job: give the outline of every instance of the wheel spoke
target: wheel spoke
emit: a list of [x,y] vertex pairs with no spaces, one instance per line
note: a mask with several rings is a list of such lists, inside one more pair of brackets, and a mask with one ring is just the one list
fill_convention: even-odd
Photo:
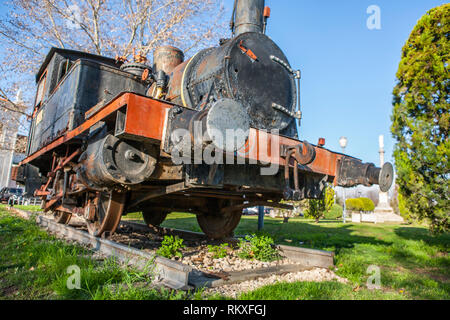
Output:
[[56,211],[53,213],[54,219],[54,221],[60,224],[69,224],[72,214],[62,211]]
[[95,213],[94,221],[87,221],[88,231],[95,236],[99,237],[105,234],[111,234],[115,232],[120,222],[121,216],[124,210],[125,205],[126,193],[122,192],[112,191],[108,193],[102,193],[97,197],[99,197],[98,202],[97,209]]

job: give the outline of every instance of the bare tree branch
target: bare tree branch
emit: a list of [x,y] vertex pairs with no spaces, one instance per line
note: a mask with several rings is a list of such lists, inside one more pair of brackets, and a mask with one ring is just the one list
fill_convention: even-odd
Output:
[[[33,112],[32,105],[36,90],[34,77],[51,46],[83,51],[111,57],[118,55],[130,56],[134,49],[144,55],[148,55],[160,45],[173,45],[187,52],[201,49],[205,46],[215,45],[225,29],[226,22],[224,18],[222,0],[14,0],[8,2],[8,12],[0,22],[0,71],[2,75],[0,82],[0,122],[14,129],[18,129],[25,133],[30,125],[27,120]],[[24,104],[20,106],[7,96],[14,96],[19,88],[22,88]]]

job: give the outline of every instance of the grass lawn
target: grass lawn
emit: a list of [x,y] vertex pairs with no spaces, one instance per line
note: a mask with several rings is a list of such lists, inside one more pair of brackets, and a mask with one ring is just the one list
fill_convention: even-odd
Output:
[[[150,300],[161,299],[182,299],[193,298],[182,292],[178,293],[167,290],[157,290],[144,286],[152,280],[147,272],[141,272],[128,267],[121,266],[112,259],[97,261],[91,257],[92,252],[88,249],[59,240],[39,229],[35,223],[13,216],[5,210],[5,206],[0,206],[0,300],[23,299],[29,300],[36,299],[142,299]],[[74,265],[80,267],[80,289],[68,289],[67,282],[73,271],[68,272],[68,267]]]
[[[265,287],[241,295],[239,299],[450,299],[450,259],[448,254],[450,246],[450,233],[432,237],[425,227],[417,225],[407,225],[344,224],[335,220],[324,220],[317,223],[311,220],[299,218],[291,218],[287,224],[278,219],[265,217],[264,233],[272,236],[276,243],[334,251],[335,257],[336,273],[340,276],[348,279],[351,284],[343,284],[335,282],[312,283],[308,282],[282,283]],[[194,215],[183,213],[171,213],[162,226],[195,231],[201,231]],[[244,216],[235,232],[238,235],[257,233],[257,216]],[[366,286],[367,280],[371,274],[366,271],[371,264],[380,268],[381,290],[369,290]],[[6,239],[2,229],[0,229],[0,254],[16,255],[10,252],[15,246],[19,246],[15,241],[23,237],[12,236]],[[125,219],[142,221],[140,213],[126,215]],[[30,248],[22,247],[25,251],[33,254],[35,245],[39,248],[39,241],[34,241]],[[4,265],[3,259],[0,265],[0,278],[3,279]],[[101,285],[97,285],[98,298],[110,297],[98,291]],[[67,262],[58,277],[68,278],[64,273]],[[126,274],[117,271],[120,283]],[[154,294],[150,298],[166,298],[167,296]],[[75,259],[69,250],[66,258]],[[2,220],[8,218],[1,215],[0,227],[3,227]],[[39,231],[40,237],[46,238],[45,233]],[[5,269],[11,273],[15,267]],[[66,297],[63,290],[59,297]],[[0,288],[4,288],[3,280],[1,280]],[[96,297],[95,293],[84,297]],[[124,294],[117,298],[127,298]],[[64,247],[73,247],[60,243]],[[25,267],[22,272],[28,273]],[[66,280],[58,280],[62,284]],[[9,250],[4,249],[8,244]]]
[[[241,299],[438,299],[450,299],[450,234],[432,236],[425,227],[417,225],[369,224],[344,224],[335,220],[321,220],[318,224],[311,220],[299,218],[291,218],[287,224],[278,219],[265,217],[263,233],[271,236],[276,243],[334,251],[335,255],[336,274],[351,281],[350,285],[341,284],[336,282],[314,283],[301,282],[290,284],[279,284],[262,288],[253,292],[242,295]],[[194,215],[183,213],[174,213],[169,215],[163,226],[195,231],[200,231]],[[257,216],[244,216],[234,234],[241,235],[257,232]],[[381,290],[367,290],[366,283],[372,272],[367,273],[369,265],[377,265],[380,269]],[[129,219],[140,219],[139,214],[132,214]]]

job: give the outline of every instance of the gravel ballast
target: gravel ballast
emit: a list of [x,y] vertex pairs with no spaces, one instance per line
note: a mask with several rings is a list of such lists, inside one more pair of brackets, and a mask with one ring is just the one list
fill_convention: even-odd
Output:
[[276,284],[282,282],[286,282],[288,283],[305,281],[312,282],[335,281],[342,283],[348,283],[347,279],[339,277],[332,270],[321,268],[314,268],[314,269],[282,275],[273,275],[269,277],[259,278],[255,280],[246,281],[239,283],[221,286],[214,288],[209,288],[204,291],[204,295],[218,294],[235,299],[241,294],[247,292],[255,290],[264,286]]

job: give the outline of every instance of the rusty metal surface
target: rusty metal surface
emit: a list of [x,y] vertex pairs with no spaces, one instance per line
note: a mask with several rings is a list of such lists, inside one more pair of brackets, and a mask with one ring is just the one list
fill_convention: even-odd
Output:
[[[379,184],[383,191],[392,185],[393,174],[392,166],[386,165],[381,169],[351,157],[322,148],[326,142],[320,138],[317,146],[298,140],[297,121],[301,119],[300,104],[300,71],[294,71],[283,51],[264,32],[270,10],[264,8],[265,0],[235,0],[232,20],[233,38],[220,40],[220,46],[201,50],[185,63],[183,51],[171,46],[158,47],[154,52],[153,68],[145,64],[146,60],[139,52],[134,61],[122,64],[120,69],[116,62],[91,55],[76,62],[69,56],[75,52],[60,50],[41,69],[42,82],[39,87],[46,92],[35,106],[27,158],[20,163],[38,166],[44,178],[43,184],[36,194],[45,198],[44,211],[55,211],[61,223],[66,223],[72,214],[81,215],[88,221],[89,231],[96,236],[107,236],[115,231],[123,212],[145,210],[147,223],[156,225],[163,221],[167,212],[175,210],[196,213],[202,230],[212,238],[228,235],[237,226],[243,207],[257,205],[287,208],[280,203],[282,199],[295,200],[320,198],[328,181],[343,186]],[[230,130],[240,130],[241,137],[232,136],[233,144],[228,143]],[[216,162],[209,162],[208,151]],[[181,158],[173,156],[182,151]],[[154,216],[146,213],[157,212]],[[174,136],[182,131],[182,136]]]
[[[143,104],[148,107],[159,107],[165,110],[168,108],[168,105],[160,101],[134,94],[126,92],[124,92],[107,105],[93,113],[89,119],[84,122],[78,127],[68,132],[62,136],[29,156],[20,163],[20,165],[25,164],[37,158],[76,137],[86,132],[94,125],[108,117],[114,115],[116,111],[125,106]],[[148,128],[145,132],[145,137],[157,140],[162,138],[163,127],[158,127]],[[161,112],[160,114],[163,119],[153,119],[155,125],[159,123],[163,123],[165,118]],[[134,110],[140,110],[139,106]]]
[[174,68],[183,63],[184,59],[184,53],[179,49],[175,47],[171,46],[162,46],[155,49],[153,55],[153,70],[156,71],[163,70],[166,74],[170,74]]
[[[170,76],[168,87],[168,92],[165,98],[169,101],[179,105],[183,105],[181,97],[181,84],[185,68],[190,63],[191,59],[190,59],[180,64],[174,68]],[[148,93],[149,96],[152,96],[153,91],[151,87]]]
[[[296,103],[296,87],[294,79],[291,73],[269,57],[273,55],[287,61],[286,57],[279,47],[268,37],[260,33],[245,33],[224,43],[221,47],[205,49],[193,56],[187,64],[183,66],[183,70],[176,68],[173,76],[168,85],[168,97],[177,97],[180,92],[183,106],[198,110],[208,109],[214,102],[222,98],[230,98],[238,101],[244,106],[254,128],[270,130],[275,128],[280,129],[281,133],[295,136],[295,120],[288,115],[272,108],[272,102],[283,106],[286,110],[294,112]],[[246,53],[243,53],[241,48],[245,47]],[[179,103],[179,99],[174,99],[173,102]],[[251,50],[254,54],[247,55]],[[181,81],[179,75],[182,71]],[[257,60],[253,60],[256,56]]]
[[143,182],[149,179],[155,169],[159,150],[154,146],[121,139],[107,133],[106,126],[103,127],[90,136],[91,141],[86,150],[81,156],[79,160],[79,164],[75,170],[80,181],[87,187],[97,188],[110,187],[118,184],[127,185],[135,185]]
[[[280,146],[295,147],[301,143],[302,141],[295,139],[277,135],[251,128],[248,143],[242,149],[237,152],[239,156],[265,163],[277,164],[284,167],[287,161],[280,155]],[[336,176],[337,160],[343,156],[342,154],[333,152],[327,149],[311,145],[314,150],[315,155],[314,160],[310,163],[299,168],[302,171],[313,172],[331,176]],[[290,163],[293,167],[295,159],[291,158]],[[303,150],[307,150],[310,148],[306,148]]]
[[98,208],[96,212],[95,216],[93,220],[86,220],[89,233],[97,237],[104,236],[102,235],[108,236],[114,233],[118,226],[120,222],[121,217],[125,207],[126,193],[124,192],[111,191],[103,194],[97,194],[97,200]]
[[162,135],[167,113],[172,106],[159,101],[136,95],[131,95],[126,108],[126,113],[123,130],[120,132],[116,132],[116,136],[122,136],[128,139],[140,141],[146,138],[158,143],[163,139]]
[[237,0],[237,3],[235,5],[234,32],[235,36],[248,32],[255,32],[262,33],[264,24],[263,19],[264,10],[265,4],[265,0]]
[[[145,64],[145,62],[139,62],[133,61],[135,62],[127,62],[123,64],[119,69],[129,73],[130,73],[138,77],[138,79],[143,80],[143,76],[144,72],[150,72],[151,68],[151,67]],[[142,91],[139,93],[143,93]]]
[[[328,181],[335,181],[337,161],[344,155],[332,152],[324,148],[314,146],[307,144],[303,144],[301,157],[299,157],[299,150],[295,153],[299,159],[303,156],[302,161],[304,163],[311,161],[311,150],[314,150],[315,156],[313,161],[306,165],[294,166],[298,159],[291,157],[289,164],[295,168],[287,171],[295,170],[292,188],[296,189],[296,185],[311,186],[312,191],[308,192],[305,191],[304,196],[309,196],[316,197],[317,193],[314,184],[319,185],[325,176]],[[270,163],[285,166],[286,161],[281,155],[281,151],[278,145],[282,145],[298,149],[299,144],[303,143],[299,140],[271,134],[260,130],[251,129],[247,145],[237,153],[239,154],[243,153],[242,157],[254,160],[258,163]],[[173,106],[148,98],[126,93],[119,97],[110,104],[101,109],[96,111],[86,123],[72,132],[70,132],[56,143],[63,144],[67,139],[87,130],[93,125],[126,105],[132,110],[134,106],[146,106],[158,108],[160,106],[159,110],[168,110]],[[276,176],[271,178],[275,183],[272,189],[267,187],[265,182],[261,186],[263,192],[274,191],[282,192],[285,183]],[[156,124],[152,130],[157,130],[152,133],[147,135],[147,137],[151,135],[157,139],[163,139],[163,126]],[[178,179],[182,178],[183,170],[179,167],[175,172],[164,174],[169,181],[171,178]],[[139,111],[135,111],[129,114],[139,115]],[[295,177],[303,177],[301,181],[296,181]],[[144,202],[152,198],[152,197],[139,201]],[[155,196],[164,196],[165,191],[163,195],[159,193]],[[235,176],[232,181],[237,181]],[[162,111],[160,119],[161,120],[163,113]],[[272,148],[272,145],[279,148]],[[247,184],[244,180],[242,184]],[[302,176],[306,173],[307,177]],[[318,174],[317,177],[312,174]],[[48,146],[49,150],[52,146]],[[306,155],[302,153],[305,151]]]
[[293,200],[297,201],[302,200],[302,197],[299,186],[298,167],[299,164],[297,160],[294,156],[295,152],[297,151],[293,148],[287,152],[286,157],[286,162],[289,163],[290,159],[294,158],[293,174],[294,178],[294,188],[291,188],[290,177],[290,166],[285,164],[284,170],[285,184],[285,188],[283,194],[285,199],[289,200]]
[[60,224],[69,224],[70,220],[72,216],[71,212],[61,211],[55,211],[53,216],[54,216],[55,223],[56,222]]
[[156,164],[156,166],[155,170],[151,178],[153,179],[162,181],[167,180],[182,180],[183,178],[183,165],[173,165],[172,163],[168,163],[160,161]]
[[360,184],[367,186],[370,186],[374,184],[379,184],[382,191],[387,193],[393,182],[394,174],[392,165],[389,163],[385,163],[382,168],[375,167],[374,163],[362,163],[361,161],[346,157],[340,159],[338,166],[338,171],[337,184],[341,186],[348,187]]
[[18,176],[19,168],[18,166],[12,166],[11,170],[10,179],[13,181],[17,181]]
[[236,228],[240,221],[242,213],[242,209],[238,210],[229,211],[220,215],[208,214],[197,215],[197,221],[199,225],[202,230],[209,238],[214,239],[219,239],[231,236],[235,228]]

